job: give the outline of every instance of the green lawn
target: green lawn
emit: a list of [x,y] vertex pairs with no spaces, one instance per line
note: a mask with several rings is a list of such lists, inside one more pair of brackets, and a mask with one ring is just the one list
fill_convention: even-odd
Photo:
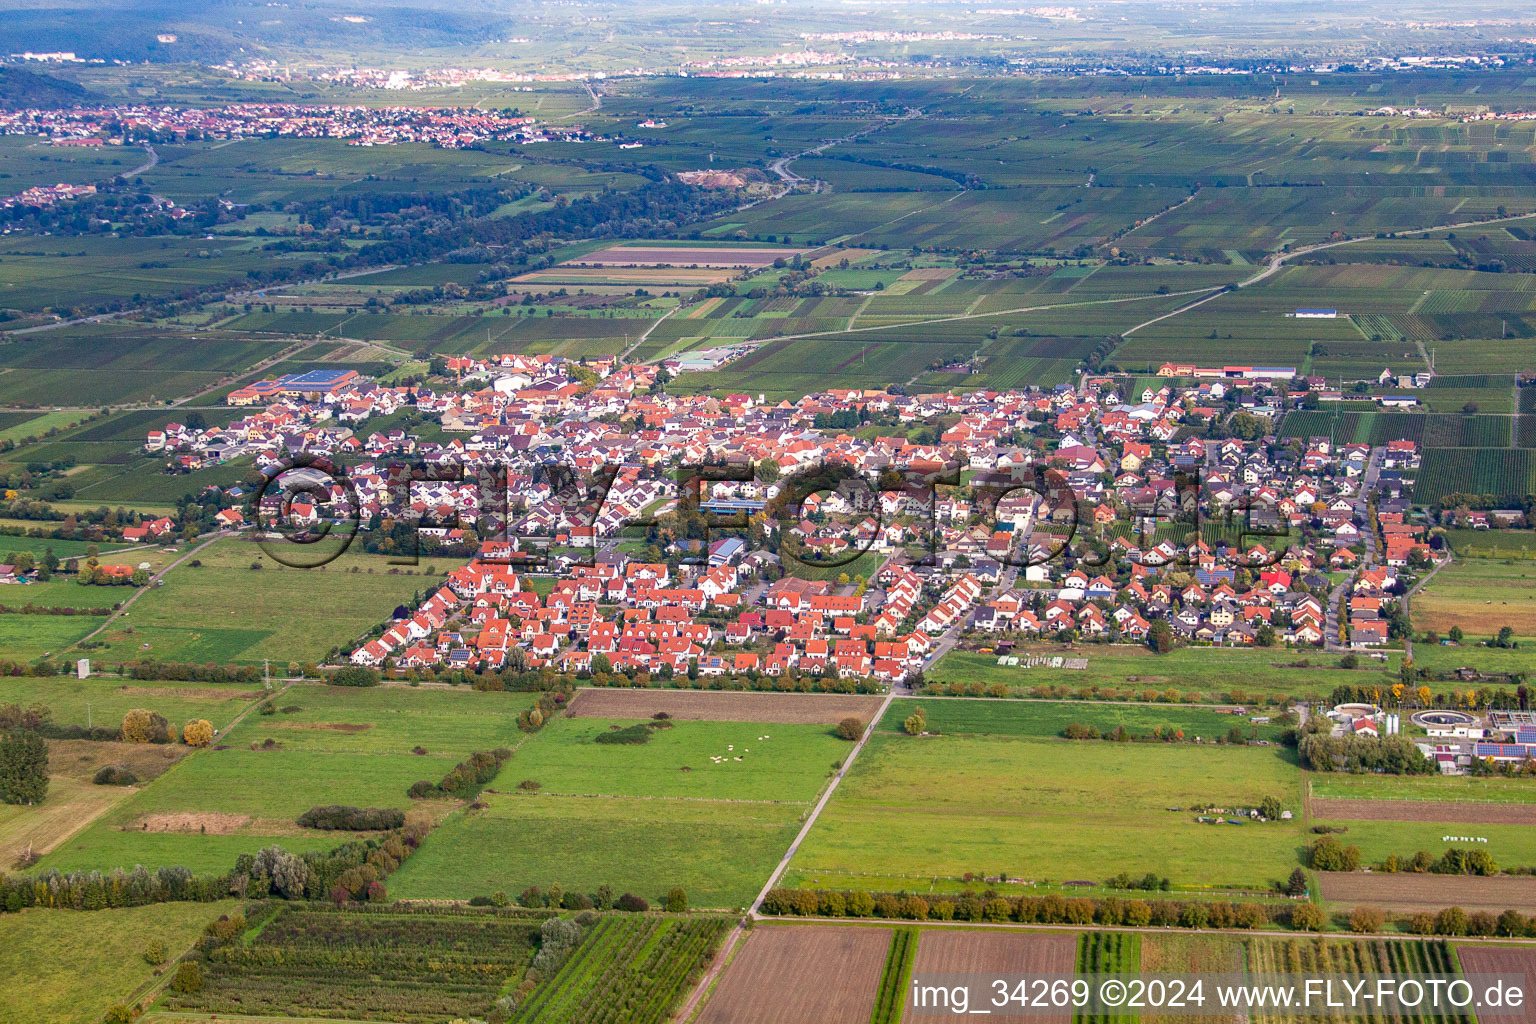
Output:
[[698,800],[765,801],[809,803],[815,799],[837,759],[845,757],[852,745],[833,736],[827,726],[691,721],[677,721],[672,728],[653,730],[651,741],[642,745],[598,744],[593,737],[630,722],[579,718],[560,722],[558,729],[541,735],[520,750],[501,778],[502,789],[525,778],[539,781],[546,793],[577,796],[591,795]]
[[76,615],[71,616],[0,614],[0,659],[31,661],[48,656],[53,656],[71,644],[87,635],[105,621],[103,617]]
[[7,1024],[97,1024],[111,1006],[128,998],[141,985],[150,980],[154,970],[143,958],[144,949],[158,939],[173,958],[192,944],[209,921],[238,907],[238,900],[211,904],[173,903],[88,912],[64,910],[29,909],[0,916],[0,975],[5,976],[8,996],[0,1002],[0,1022]]
[[[1503,869],[1536,867],[1536,831],[1527,826],[1454,823],[1363,821],[1348,820],[1328,822],[1347,827],[1347,832],[1339,836],[1342,843],[1359,847],[1362,865],[1377,864],[1393,853],[1405,859],[1421,849],[1438,856],[1451,847],[1484,849],[1491,855],[1498,866]],[[1487,839],[1487,843],[1447,840],[1445,836]]]
[[1412,600],[1412,617],[1415,628],[1436,630],[1443,636],[1454,626],[1459,626],[1467,636],[1467,641],[1492,637],[1502,626],[1510,626],[1518,636],[1536,636],[1536,563],[1526,560],[1462,559],[1441,569]]
[[1320,798],[1507,803],[1536,803],[1536,789],[1528,780],[1500,777],[1442,776],[1404,776],[1317,774],[1311,776],[1311,794]]
[[631,891],[657,902],[672,885],[684,886],[694,907],[737,908],[749,903],[788,847],[800,825],[800,806],[612,798],[588,798],[500,793],[485,796],[489,809],[453,816],[389,881],[390,894],[397,898],[460,898],[502,890],[514,894],[531,885],[558,884],[590,893],[606,882],[617,892]]
[[[1038,880],[1102,879],[1121,871],[1166,875],[1176,883],[1263,886],[1290,873],[1303,843],[1301,775],[1287,754],[1276,748],[1143,744],[1083,743],[992,737],[900,737],[881,734],[873,739],[818,820],[792,864],[793,877],[833,886],[867,872],[926,880],[931,875],[999,874]],[[1271,794],[1299,815],[1295,822],[1218,826],[1197,824],[1191,812],[1168,809],[1200,803],[1252,805]]]

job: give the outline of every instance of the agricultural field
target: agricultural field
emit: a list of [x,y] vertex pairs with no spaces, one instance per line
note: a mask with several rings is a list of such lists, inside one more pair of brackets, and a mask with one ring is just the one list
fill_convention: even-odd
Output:
[[[1050,977],[1073,974],[1075,968],[1087,966],[1078,963],[1078,938],[1071,934],[1002,933],[972,929],[962,930],[922,929],[912,970],[913,976],[969,974],[996,977],[1028,975]],[[1021,1024],[1034,1020],[1065,1024],[1073,1018],[1070,1012],[1055,1014],[1013,1014],[991,1010],[988,1019],[1006,1024]],[[905,1009],[909,1019],[917,1013],[909,991]],[[973,989],[973,999],[981,993]]]
[[491,913],[440,915],[429,912],[351,912],[325,906],[251,906],[246,911],[258,920],[242,939],[202,954],[204,985],[195,993],[166,992],[159,1005],[168,1010],[218,1015],[233,1013],[288,1017],[357,1015],[411,1024],[431,1024],[451,1017],[489,1013],[504,986],[528,967],[538,946],[539,922]]
[[[794,857],[786,884],[826,888],[854,884],[861,873],[910,878],[921,891],[934,876],[955,878],[967,872],[1037,880],[1102,880],[1124,870],[1138,876],[1151,870],[1178,883],[1265,888],[1294,868],[1301,839],[1302,785],[1295,763],[1277,748],[1087,742],[1069,745],[1058,741],[987,736],[898,736],[880,733],[865,748]],[[1196,822],[1191,804],[1252,806],[1269,794],[1299,815],[1296,821],[1220,827]],[[1106,806],[1098,794],[1116,792],[1116,802]],[[1086,805],[1098,808],[1090,818],[1080,812]]]
[[406,796],[410,786],[421,778],[435,782],[473,751],[516,746],[521,738],[514,717],[532,702],[525,695],[461,690],[389,688],[354,690],[301,684],[272,697],[273,715],[251,713],[216,739],[215,747],[190,754],[49,854],[43,864],[64,870],[101,869],[142,863],[151,866],[184,864],[195,872],[228,870],[237,856],[276,842],[291,850],[328,849],[337,844],[336,833],[299,828],[295,819],[310,807],[337,804],[397,808],[438,821],[459,805],[455,800],[413,801]]
[[[452,817],[392,879],[392,891],[409,898],[462,897],[556,883],[590,893],[603,883],[653,899],[674,885],[683,886],[694,906],[729,908],[748,904],[782,855],[838,759],[850,748],[824,725],[674,720],[649,729],[635,721],[579,717],[559,720],[525,742],[503,768],[497,783],[480,797],[489,806]],[[643,743],[597,742],[598,738],[633,725],[650,734]],[[508,851],[506,856],[486,860],[475,852],[489,846]],[[533,831],[546,838],[539,844],[519,843],[516,837]],[[606,855],[612,848],[629,851],[621,861]]]
[[1490,639],[1503,626],[1511,626],[1518,636],[1536,636],[1536,566],[1526,561],[1504,561],[1488,559],[1460,558],[1439,571],[1413,599],[1411,604],[1413,623],[1417,629],[1436,631],[1443,636],[1453,627],[1460,627],[1470,640]]
[[1486,910],[1496,914],[1510,908],[1529,914],[1536,911],[1536,879],[1529,876],[1505,875],[1487,877],[1402,873],[1325,873],[1318,874],[1321,894],[1328,903],[1343,907],[1364,904],[1392,911],[1438,910],[1450,906],[1459,906],[1468,911]]
[[[1059,688],[1094,696],[1151,701],[1222,703],[1272,703],[1293,697],[1324,696],[1341,683],[1390,685],[1385,663],[1378,668],[1340,669],[1336,659],[1319,653],[1255,649],[1178,648],[1160,657],[1146,648],[1123,645],[1092,645],[1068,648],[1047,644],[1022,644],[1013,653],[1022,659],[1020,666],[998,665],[998,655],[952,650],[924,675],[928,682],[992,685],[1002,683],[1015,695],[1026,695],[1037,686],[1045,689],[1039,696],[1067,696]],[[1023,658],[1034,656],[1085,658],[1086,668],[1069,672],[1024,668]]]
[[1467,824],[1536,825],[1536,808],[1523,801],[1454,802],[1429,800],[1385,800],[1312,797],[1309,801],[1310,813],[1317,818],[1327,820],[1367,820]]
[[874,1008],[893,931],[883,928],[840,926],[790,926],[759,924],[752,930],[714,990],[699,1018],[700,1024],[727,1024],[748,1019],[766,1024],[868,1024]]
[[217,903],[171,903],[89,912],[31,909],[0,915],[0,971],[4,971],[8,996],[0,1006],[0,1020],[8,1024],[98,1024],[109,1008],[152,980],[154,971],[142,954],[156,941],[174,956],[190,946],[211,920],[238,907],[236,900]]
[[728,919],[628,918],[611,915],[602,918],[562,968],[536,988],[518,1008],[511,1021],[548,1024],[664,1024],[686,990],[701,975],[729,926]]
[[[116,324],[83,324],[15,339],[0,346],[0,403],[10,404],[78,406],[140,402],[179,397],[206,389],[283,349],[282,344],[209,332],[180,336]],[[5,291],[0,289],[0,302],[11,301]],[[10,267],[12,260],[7,255],[0,267]],[[67,273],[72,279],[78,268]]]
[[[259,663],[267,657],[286,667],[289,661],[312,662],[324,660],[333,647],[349,645],[388,616],[393,608],[436,585],[437,577],[423,575],[427,566],[408,567],[392,564],[386,556],[349,552],[318,570],[284,568],[263,554],[259,546],[243,539],[223,538],[197,554],[201,565],[182,564],[164,577],[164,583],[145,594],[128,613],[95,639],[104,645],[91,652],[98,661],[127,661],[145,658],[174,662]],[[324,605],[327,614],[315,616],[314,608]]]
[[1415,503],[1429,504],[1450,493],[1471,493],[1492,495],[1500,507],[1517,503],[1536,486],[1536,450],[1527,448],[1480,449],[1474,448],[1438,448],[1425,451],[1413,492]]

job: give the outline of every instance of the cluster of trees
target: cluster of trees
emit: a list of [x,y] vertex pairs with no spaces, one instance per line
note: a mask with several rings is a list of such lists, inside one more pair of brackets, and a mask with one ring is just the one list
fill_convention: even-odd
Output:
[[[1147,742],[1180,743],[1189,739],[1183,730],[1171,725],[1156,726],[1148,733],[1132,734],[1123,724],[1106,733],[1093,725],[1073,722],[1059,730],[1062,737],[1073,740],[1103,740],[1113,742]],[[1234,726],[1225,736],[1216,738],[1216,742],[1239,745],[1248,743],[1248,738],[1240,727]]]
[[301,827],[322,830],[370,831],[399,829],[405,825],[405,813],[397,808],[368,808],[340,805],[314,806],[297,817],[297,824]]
[[64,874],[52,870],[29,876],[16,874],[0,877],[0,911],[15,912],[28,907],[92,910],[179,901],[209,902],[234,896],[254,899],[317,900],[338,898],[380,900],[386,896],[381,882],[413,852],[425,834],[425,828],[410,826],[384,836],[348,842],[331,850],[294,854],[276,845],[238,858],[233,870],[220,874],[196,876],[185,867],[171,866],[152,871],[140,866],[130,871],[87,871]]
[[[595,892],[588,894],[566,889],[557,883],[546,888],[535,885],[527,887],[516,899],[519,906],[532,909],[558,909],[572,911],[597,910],[601,911],[614,910],[637,913],[649,911],[649,903],[645,898],[628,892],[615,896],[612,887],[606,883],[599,886]],[[686,892],[680,888],[674,888],[668,892],[667,909],[681,912],[687,908]],[[498,893],[483,901],[495,906],[506,906],[505,894]],[[472,905],[479,900],[471,900]]]
[[46,796],[49,784],[47,743],[36,731],[22,728],[13,728],[0,735],[0,802],[18,805],[30,805],[42,802]]
[[1334,835],[1324,835],[1313,843],[1308,852],[1308,865],[1315,870],[1337,872],[1358,870],[1360,863],[1360,852],[1357,846],[1342,844]]
[[130,575],[109,574],[101,565],[79,565],[76,574],[76,582],[82,585],[113,586],[131,586],[140,587],[147,586],[150,580],[150,574],[147,569],[135,568]]
[[[992,892],[918,896],[902,894],[775,888],[766,895],[762,908],[769,915],[1006,922],[1026,922],[1229,929],[1261,929],[1277,923],[1299,931],[1321,931],[1326,923],[1322,910],[1308,901],[1275,906],[1221,901],[1134,900],[1059,896],[1003,898]],[[1434,913],[1422,912],[1403,916],[1395,923],[1414,934],[1450,936],[1536,936],[1536,917],[1529,918],[1512,909],[1496,916],[1486,911],[1470,913],[1453,906]],[[1361,906],[1341,917],[1337,923],[1357,934],[1375,934],[1385,929],[1389,916],[1379,909]]]
[[522,731],[530,733],[539,731],[554,715],[558,710],[564,706],[574,688],[566,681],[558,690],[550,690],[540,693],[534,705],[520,712],[517,722]]
[[327,681],[330,685],[336,686],[359,687],[369,687],[378,685],[380,681],[379,673],[374,669],[368,667],[356,665],[349,665],[338,670],[330,675]]
[[219,665],[211,663],[175,663],[146,660],[118,667],[118,671],[136,680],[170,680],[204,682],[259,682],[262,678],[262,669],[254,666]]
[[507,748],[497,748],[490,751],[474,751],[467,760],[459,762],[437,784],[424,780],[414,783],[409,789],[407,795],[413,799],[447,796],[469,799],[494,778],[504,762],[511,757],[512,751]]
[[[1499,869],[1487,850],[1454,847],[1449,849],[1438,859],[1428,851],[1420,850],[1408,858],[1390,854],[1376,869],[1387,873],[1401,872],[1489,876],[1499,874]],[[1308,864],[1313,870],[1343,872],[1359,870],[1361,862],[1360,850],[1352,845],[1343,845],[1334,835],[1325,835],[1313,842],[1308,851]]]
[[671,722],[649,722],[636,724],[623,728],[611,729],[594,737],[594,742],[601,744],[616,745],[640,745],[648,742],[654,729],[662,727],[670,727]]
[[121,738],[124,742],[135,743],[171,743],[172,736],[167,719],[159,713],[137,707],[125,713],[120,729]]
[[1432,773],[1436,767],[1419,750],[1412,740],[1401,734],[1374,738],[1357,735],[1337,737],[1320,732],[1308,732],[1298,738],[1297,749],[1301,762],[1311,770],[1323,772],[1340,771],[1354,773],[1366,772],[1409,775]]
[[863,734],[865,727],[864,721],[856,717],[848,717],[841,720],[833,732],[838,738],[850,741],[857,741]]
[[673,678],[668,665],[659,673],[640,672],[633,676],[622,673],[614,674],[593,671],[586,683],[596,687],[660,688],[670,683],[677,688],[720,691],[756,691],[810,693],[873,694],[882,692],[884,684],[870,677],[844,678],[833,675],[815,676],[790,672],[776,677],[756,673],[715,675],[696,674],[696,666],[691,665],[687,676]]
[[1263,904],[1243,902],[1122,899],[1118,897],[1064,897],[1060,895],[1005,897],[991,891],[925,895],[777,888],[770,890],[761,906],[764,913],[776,916],[812,916],[919,920],[1009,922],[1088,925],[1096,923],[1107,925],[1258,929],[1279,919],[1279,910],[1294,928],[1321,928],[1321,914],[1310,902],[1275,908]]
[[1379,870],[1389,873],[1403,872],[1489,876],[1498,874],[1499,870],[1488,851],[1482,849],[1451,847],[1438,860],[1428,851],[1420,850],[1408,858],[1400,858],[1396,855],[1389,855],[1379,866]]

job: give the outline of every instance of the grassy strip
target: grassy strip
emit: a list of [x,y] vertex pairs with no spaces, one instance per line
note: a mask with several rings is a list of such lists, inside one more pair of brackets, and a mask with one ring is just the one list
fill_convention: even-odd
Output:
[[917,949],[919,933],[915,928],[898,928],[894,932],[882,975],[876,1003],[871,1016],[871,1024],[896,1024],[900,1021],[904,1008],[906,988],[911,975]]
[[[1079,935],[1076,968],[1078,974],[1135,974],[1140,971],[1141,959],[1140,936],[1134,933],[1106,932],[1086,932]],[[1136,1014],[1113,1014],[1075,1013],[1074,1024],[1133,1024],[1137,1019]]]

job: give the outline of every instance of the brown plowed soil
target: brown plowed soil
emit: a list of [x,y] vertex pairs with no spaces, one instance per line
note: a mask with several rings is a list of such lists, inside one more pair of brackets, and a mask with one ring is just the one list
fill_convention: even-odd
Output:
[[1315,798],[1310,800],[1311,816],[1331,820],[1366,820],[1484,824],[1536,825],[1536,804],[1476,802]]
[[890,929],[842,926],[777,926],[760,924],[753,930],[719,982],[698,1019],[700,1024],[869,1024],[892,936]]
[[1536,876],[1459,876],[1412,873],[1359,873],[1319,873],[1321,892],[1326,901],[1348,907],[1359,904],[1399,911],[1436,911],[1451,906],[1459,906],[1468,911],[1483,910],[1496,912],[1511,908],[1529,914],[1536,912]]
[[[980,981],[984,977],[1071,975],[1075,969],[1077,940],[1073,934],[1048,934],[969,929],[949,931],[926,930],[921,934],[913,969],[913,978],[926,974],[971,974],[979,979],[969,983],[971,1012],[991,1010],[985,1017],[992,1024],[1070,1024],[1073,1015],[1070,1008],[1059,1014],[1005,1014],[989,1004],[995,993],[991,986]],[[911,1005],[910,988],[904,1020],[920,1020]]]

